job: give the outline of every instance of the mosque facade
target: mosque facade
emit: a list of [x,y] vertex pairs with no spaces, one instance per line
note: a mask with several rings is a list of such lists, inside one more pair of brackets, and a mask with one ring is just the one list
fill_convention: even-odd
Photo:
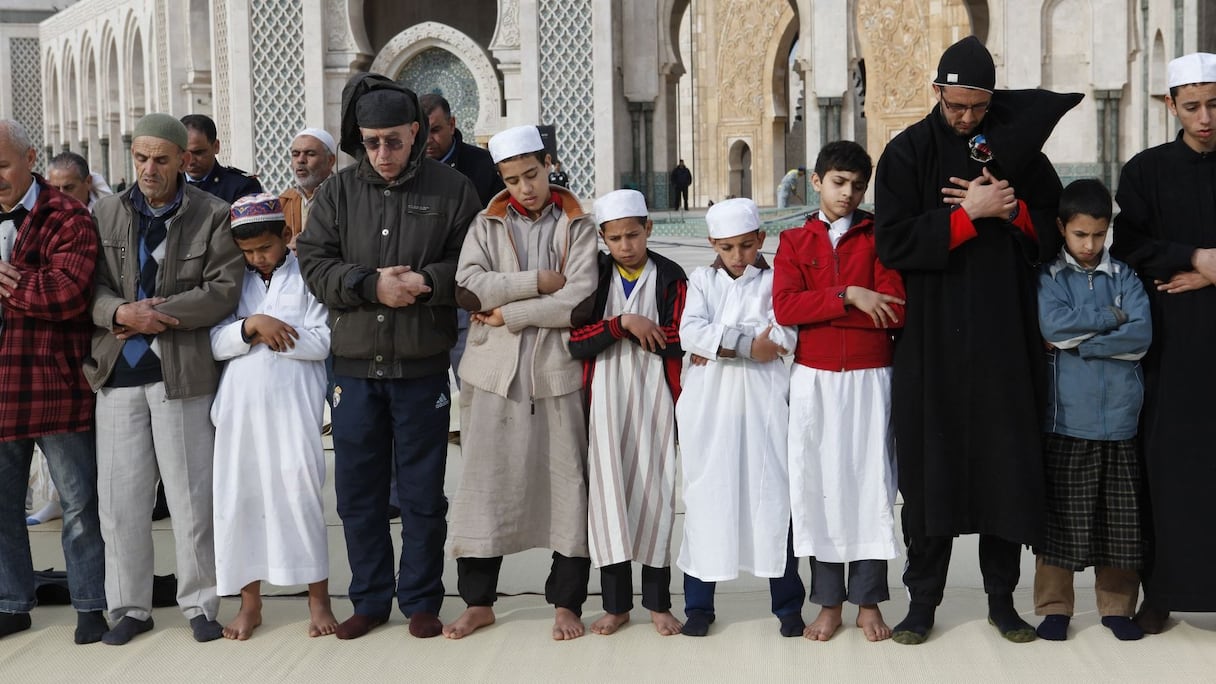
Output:
[[512,124],[537,123],[554,126],[557,153],[576,193],[587,198],[627,185],[644,190],[654,209],[670,206],[669,172],[681,158],[693,171],[692,201],[699,205],[734,194],[773,205],[778,181],[789,168],[813,165],[815,153],[824,142],[845,138],[864,143],[876,160],[886,142],[933,107],[930,81],[942,49],[967,34],[980,36],[995,57],[998,88],[1040,88],[1085,93],[1084,102],[1063,119],[1045,150],[1065,177],[1097,176],[1112,184],[1127,157],[1174,136],[1175,124],[1164,106],[1166,63],[1175,56],[1198,50],[1216,51],[1216,0],[464,0],[401,2],[394,0],[82,0],[68,4],[27,0],[11,10],[0,0],[0,67],[14,76],[0,87],[0,114],[26,122],[44,155],[76,150],[110,180],[131,179],[130,131],[145,112],[205,113],[217,121],[223,161],[257,174],[269,190],[289,185],[288,146],[295,132],[308,125],[339,131],[341,88],[351,74],[365,69],[384,73],[421,93],[438,92],[449,100],[466,141],[484,141]]

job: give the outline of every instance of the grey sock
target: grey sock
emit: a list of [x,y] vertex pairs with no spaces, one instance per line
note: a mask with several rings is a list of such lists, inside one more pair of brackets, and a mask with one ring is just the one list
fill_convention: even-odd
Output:
[[79,611],[77,617],[77,625],[74,636],[75,643],[79,645],[95,643],[101,640],[109,628],[102,611]]
[[155,624],[150,616],[147,620],[139,620],[129,616],[125,616],[102,636],[102,641],[109,645],[123,645],[127,643],[137,635],[151,630]]
[[29,613],[0,613],[0,637],[7,636],[30,628],[32,623]]
[[208,619],[203,615],[199,615],[189,620],[195,641],[202,643],[215,640],[222,637],[222,627],[217,621]]

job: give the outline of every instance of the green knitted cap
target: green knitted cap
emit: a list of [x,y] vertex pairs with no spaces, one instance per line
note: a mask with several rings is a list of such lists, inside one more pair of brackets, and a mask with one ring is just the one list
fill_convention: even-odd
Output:
[[188,135],[186,127],[176,118],[168,114],[160,113],[149,113],[139,120],[133,132],[133,138],[144,136],[150,136],[159,138],[175,144],[183,151],[187,149],[188,143]]

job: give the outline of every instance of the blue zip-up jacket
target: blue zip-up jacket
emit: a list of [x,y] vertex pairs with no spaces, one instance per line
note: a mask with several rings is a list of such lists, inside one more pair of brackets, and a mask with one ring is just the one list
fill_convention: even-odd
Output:
[[1048,352],[1049,378],[1048,406],[1044,426],[1046,432],[1093,440],[1123,440],[1135,437],[1143,396],[1143,377],[1139,361],[1149,348],[1152,335],[1149,298],[1133,269],[1104,252],[1100,263],[1090,271],[1082,268],[1064,248],[1056,260],[1042,267],[1038,285],[1039,318],[1042,337],[1055,348]]

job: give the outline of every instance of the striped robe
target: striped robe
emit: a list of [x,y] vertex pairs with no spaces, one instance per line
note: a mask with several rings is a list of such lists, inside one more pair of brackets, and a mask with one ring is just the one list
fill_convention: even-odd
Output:
[[[670,541],[675,512],[675,414],[671,391],[665,382],[663,358],[626,339],[598,355],[591,385],[588,464],[589,486],[589,533],[591,557],[596,568],[631,560],[653,567],[667,567],[670,563]],[[658,270],[651,259],[627,298],[620,277],[613,275],[604,314],[606,318],[632,312],[658,322],[659,316],[655,291]]]

